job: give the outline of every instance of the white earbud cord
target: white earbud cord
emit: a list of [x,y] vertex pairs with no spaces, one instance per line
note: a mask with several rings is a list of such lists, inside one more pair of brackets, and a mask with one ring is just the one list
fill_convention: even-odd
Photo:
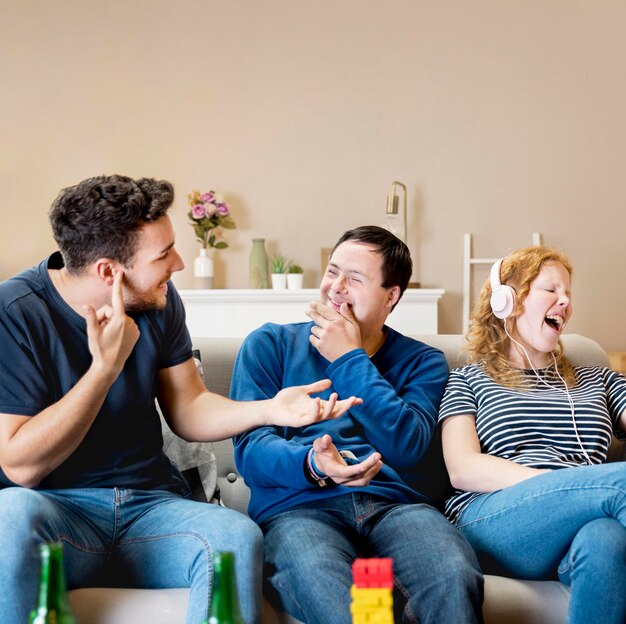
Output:
[[504,329],[506,334],[512,342],[521,348],[524,353],[533,372],[539,381],[552,390],[555,389],[565,393],[570,407],[574,430],[578,444],[588,464],[592,465],[593,463],[583,445],[579,434],[575,416],[575,405],[565,381],[559,372],[555,356],[553,352],[550,352],[554,362],[556,374],[563,384],[564,389],[552,386],[545,381],[539,374],[533,365],[528,353],[524,346],[513,338],[508,332],[506,324],[506,319],[504,319]]

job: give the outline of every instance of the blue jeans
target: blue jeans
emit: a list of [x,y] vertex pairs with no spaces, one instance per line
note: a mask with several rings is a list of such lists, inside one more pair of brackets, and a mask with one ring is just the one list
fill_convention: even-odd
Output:
[[12,487],[0,490],[0,539],[2,555],[0,570],[0,612],[3,624],[23,624],[35,603],[40,565],[38,545],[43,542],[62,541],[64,550],[64,561],[68,588],[108,586],[150,588],[190,587],[190,598],[186,623],[199,624],[207,618],[212,578],[212,551],[231,551],[235,553],[236,575],[242,614],[247,623],[260,623],[262,552],[262,533],[250,519],[238,512],[214,505],[196,502],[168,492],[101,488],[41,491]]
[[608,464],[561,469],[542,474],[505,489],[484,495],[472,502],[461,514],[457,526],[476,550],[485,572],[501,573],[518,578],[539,580],[558,578],[571,588],[568,624],[599,623],[624,624],[626,620],[626,461]]
[[304,622],[342,624],[348,624],[352,621],[350,613],[352,574],[351,565],[356,557],[392,557],[395,583],[394,604],[397,622],[446,623],[462,624],[480,622],[483,590],[482,574],[473,551],[457,530],[433,507],[423,504],[397,504],[384,501],[363,493],[354,493],[330,498],[280,513],[264,523],[266,571],[269,583],[279,596],[283,609]]

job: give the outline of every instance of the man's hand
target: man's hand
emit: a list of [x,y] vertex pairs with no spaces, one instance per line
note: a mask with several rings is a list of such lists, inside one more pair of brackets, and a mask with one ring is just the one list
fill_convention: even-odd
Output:
[[314,441],[313,446],[315,466],[337,484],[353,487],[366,486],[382,467],[381,455],[377,452],[373,453],[360,463],[348,465],[332,441],[331,436],[327,434]]
[[331,384],[330,380],[326,379],[308,385],[288,387],[280,391],[271,401],[270,416],[268,424],[280,426],[301,427],[320,421],[338,417],[355,405],[362,403],[362,399],[353,396],[342,400],[338,400],[337,394],[333,393],[327,401],[319,398],[311,398],[310,395],[320,392],[328,388]]
[[104,369],[116,378],[123,368],[139,337],[139,330],[133,319],[126,315],[122,291],[123,271],[118,271],[115,276],[112,288],[112,296],[111,305],[104,305],[96,311],[90,304],[84,307],[87,326],[88,346],[93,358],[93,364]]
[[311,330],[310,342],[324,358],[331,362],[352,350],[362,347],[360,328],[347,303],[342,304],[338,312],[329,306],[319,302],[312,302],[305,313],[315,322]]

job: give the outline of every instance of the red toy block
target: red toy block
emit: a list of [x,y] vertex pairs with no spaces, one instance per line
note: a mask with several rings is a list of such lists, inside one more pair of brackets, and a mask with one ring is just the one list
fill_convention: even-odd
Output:
[[391,589],[393,588],[393,563],[391,558],[359,558],[354,561],[352,567],[354,584],[358,587],[385,587]]

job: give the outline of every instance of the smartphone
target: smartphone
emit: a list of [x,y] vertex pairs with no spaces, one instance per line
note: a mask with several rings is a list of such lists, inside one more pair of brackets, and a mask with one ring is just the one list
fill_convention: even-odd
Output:
[[360,462],[356,456],[349,450],[340,450],[339,453],[344,460],[348,465],[352,465],[360,463]]

